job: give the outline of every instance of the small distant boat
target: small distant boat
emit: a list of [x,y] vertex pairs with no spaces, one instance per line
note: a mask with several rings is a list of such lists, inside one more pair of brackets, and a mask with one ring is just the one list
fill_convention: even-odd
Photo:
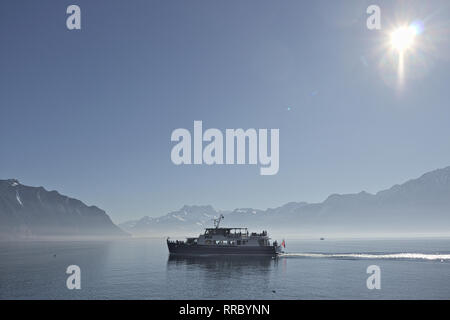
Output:
[[325,240],[325,238],[321,237],[320,240]]

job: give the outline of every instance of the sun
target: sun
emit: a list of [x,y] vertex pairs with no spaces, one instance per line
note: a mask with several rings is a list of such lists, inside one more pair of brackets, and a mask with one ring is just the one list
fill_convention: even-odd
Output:
[[399,84],[402,85],[404,81],[405,75],[405,61],[408,57],[414,59],[415,57],[414,53],[420,44],[417,38],[421,34],[423,30],[423,26],[420,21],[416,21],[410,24],[404,24],[392,29],[390,33],[388,33],[389,36],[388,43],[391,49],[390,52],[395,53],[395,57],[398,61],[397,69],[398,77]]
[[392,32],[390,36],[390,40],[392,48],[396,50],[400,53],[413,48],[415,38],[418,33],[418,31],[416,27],[412,25],[406,26],[396,29]]

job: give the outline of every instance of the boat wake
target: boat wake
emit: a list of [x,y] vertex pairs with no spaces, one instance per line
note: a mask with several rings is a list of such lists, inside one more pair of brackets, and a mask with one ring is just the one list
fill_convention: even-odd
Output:
[[393,259],[416,260],[436,260],[444,262],[445,261],[450,261],[450,254],[435,254],[413,253],[391,253],[387,254],[371,253],[284,253],[279,255],[280,257],[287,258],[325,258],[348,259]]

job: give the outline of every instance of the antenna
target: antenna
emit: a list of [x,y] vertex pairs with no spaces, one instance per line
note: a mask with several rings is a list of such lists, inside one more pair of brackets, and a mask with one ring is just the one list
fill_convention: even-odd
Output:
[[214,221],[214,226],[215,228],[219,228],[220,221],[223,219],[224,219],[223,213],[222,215],[221,213],[218,219],[213,219]]

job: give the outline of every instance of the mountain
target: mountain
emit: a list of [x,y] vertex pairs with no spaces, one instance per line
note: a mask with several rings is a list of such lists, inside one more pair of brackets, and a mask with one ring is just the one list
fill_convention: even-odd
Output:
[[145,217],[140,220],[125,223],[120,225],[126,230],[136,235],[191,235],[200,232],[203,227],[212,226],[212,218],[223,212],[225,218],[223,225],[234,227],[248,227],[255,230],[268,229],[273,233],[279,234],[302,235],[341,235],[357,235],[362,236],[369,235],[432,234],[450,234],[450,167],[426,173],[418,178],[379,192],[374,195],[363,191],[355,194],[332,194],[324,201],[320,203],[290,202],[280,207],[260,210],[250,208],[238,209],[231,211],[217,211],[210,206],[185,206],[179,210],[158,218]]
[[199,205],[189,206],[185,205],[181,209],[169,213],[163,216],[157,218],[146,216],[138,220],[127,221],[119,225],[122,228],[135,235],[152,235],[156,234],[161,235],[160,231],[167,230],[177,230],[180,232],[188,232],[194,230],[200,230],[212,223],[212,219],[221,214],[227,214],[227,211],[218,211],[209,205]]
[[121,237],[129,235],[115,225],[104,211],[95,206],[88,206],[78,200],[62,195],[55,191],[48,191],[41,187],[34,187],[22,185],[15,179],[0,180],[0,238],[17,238],[69,236],[78,237],[78,236],[101,237]]

